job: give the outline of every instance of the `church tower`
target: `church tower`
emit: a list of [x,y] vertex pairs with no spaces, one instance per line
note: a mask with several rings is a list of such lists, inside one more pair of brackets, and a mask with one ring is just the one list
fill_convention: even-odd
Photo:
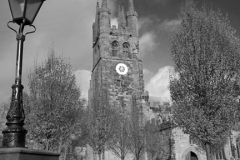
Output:
[[[125,116],[131,116],[131,113],[135,113],[133,108],[138,110],[141,114],[139,121],[140,125],[144,123],[148,117],[149,106],[148,97],[148,92],[145,92],[144,88],[143,71],[142,61],[138,58],[139,54],[138,19],[138,15],[135,9],[133,0],[128,0],[128,6],[125,13],[123,6],[118,6],[118,26],[111,25],[111,12],[107,0],[102,0],[101,4],[97,1],[96,8],[95,21],[92,26],[93,34],[92,40],[93,58],[93,62],[88,101],[88,106],[93,107],[97,103],[98,96],[107,91],[107,100],[108,106],[115,108],[120,113]],[[96,153],[93,150],[89,145],[88,149],[88,160],[95,160]],[[104,158],[107,160],[117,159],[112,152],[105,152],[106,157]],[[96,106],[105,107],[101,104]],[[132,159],[132,155],[128,158]]]
[[142,61],[138,58],[139,52],[138,24],[138,15],[134,8],[133,0],[129,0],[128,5],[128,9],[126,13],[125,13],[123,5],[118,7],[118,26],[111,26],[111,12],[108,6],[107,0],[102,0],[101,6],[98,1],[96,5],[96,10],[95,21],[92,26],[93,32],[93,41],[92,45],[93,51],[93,62],[92,73],[90,82],[89,97],[89,104],[91,107],[91,104],[94,99],[93,94],[97,91],[101,90],[103,86],[108,90],[110,99],[109,98],[110,104],[118,104],[119,107],[125,105],[124,109],[127,113],[130,109],[130,105],[134,99],[137,103],[142,103],[142,101],[148,99],[148,94],[144,91],[143,68]]

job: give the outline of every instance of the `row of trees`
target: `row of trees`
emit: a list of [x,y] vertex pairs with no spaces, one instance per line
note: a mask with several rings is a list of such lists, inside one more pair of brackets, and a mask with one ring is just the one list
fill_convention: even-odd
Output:
[[[23,103],[26,117],[25,122],[25,127],[28,131],[27,137],[30,146],[31,142],[36,143],[39,149],[43,149],[61,153],[62,160],[71,159],[75,159],[79,158],[74,149],[79,146],[85,146],[89,144],[100,159],[105,159],[104,154],[106,150],[111,151],[122,160],[124,160],[128,154],[134,155],[137,160],[147,151],[154,157],[157,153],[155,148],[156,142],[160,142],[154,139],[158,137],[157,126],[153,125],[146,126],[140,121],[141,115],[137,101],[133,99],[132,104],[132,111],[130,116],[127,116],[118,110],[119,106],[113,106],[110,104],[108,90],[103,86],[93,94],[94,99],[91,106],[85,107],[85,100],[81,98],[81,93],[79,88],[76,84],[76,80],[70,64],[64,58],[56,56],[53,49],[50,52],[46,61],[40,64],[36,64],[28,74],[29,84],[29,93],[23,92]],[[9,103],[5,103],[1,105],[1,116],[0,120],[2,129],[5,128],[6,116],[9,107]]]
[[235,124],[235,121],[239,121],[239,91],[240,65],[239,38],[235,35],[236,31],[231,27],[227,16],[223,16],[219,11],[208,10],[205,8],[199,9],[192,0],[188,0],[183,8],[182,6],[179,16],[181,23],[172,36],[171,41],[171,50],[173,59],[175,66],[175,75],[171,75],[170,86],[171,97],[174,103],[174,119],[176,124],[183,129],[184,133],[189,134],[192,139],[206,150],[207,160],[211,160],[210,149],[213,153],[221,148],[225,144],[224,140],[228,137],[230,132]]
[[133,98],[131,109],[131,113],[132,114],[128,115],[121,110],[123,103],[120,104],[120,106],[113,106],[110,104],[108,92],[106,88],[102,86],[102,88],[98,90],[94,93],[94,100],[92,104],[88,109],[87,118],[87,128],[89,136],[88,142],[91,147],[95,153],[94,155],[98,155],[98,160],[104,160],[105,156],[105,151],[110,151],[122,160],[126,159],[126,156],[130,154],[134,156],[136,160],[138,160],[147,152],[150,156],[155,157],[159,154],[159,149],[161,145],[159,130],[159,126],[155,123],[153,125],[149,125],[153,123],[142,123],[141,119],[142,117],[140,107]]

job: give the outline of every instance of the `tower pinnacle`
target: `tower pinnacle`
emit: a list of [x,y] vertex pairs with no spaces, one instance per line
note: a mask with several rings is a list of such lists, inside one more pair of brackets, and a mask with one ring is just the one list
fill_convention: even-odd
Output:
[[122,22],[122,19],[121,8],[119,4],[118,9],[118,22],[119,26],[120,26]]
[[134,5],[133,0],[129,0],[129,4],[127,14],[126,12],[127,27],[130,28],[134,36],[138,37],[138,15],[134,8]]
[[125,15],[124,6],[122,4],[122,20],[123,26],[126,26],[126,19]]
[[99,1],[97,1],[96,10],[96,14],[98,14],[99,8]]
[[133,0],[129,0],[129,11],[131,12],[135,11],[134,6]]
[[126,19],[124,10],[124,6],[122,4],[122,9],[120,5],[119,4],[118,9],[118,24],[119,28],[125,28],[126,26]]
[[108,7],[107,0],[102,0],[102,7]]
[[99,8],[99,0],[97,0],[97,4],[96,7]]
[[97,1],[96,8],[96,14],[95,21],[97,19],[99,10],[99,1]]

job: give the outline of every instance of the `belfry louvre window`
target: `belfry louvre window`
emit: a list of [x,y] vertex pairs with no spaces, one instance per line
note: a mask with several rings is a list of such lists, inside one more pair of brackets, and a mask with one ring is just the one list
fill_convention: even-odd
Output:
[[127,57],[131,59],[130,46],[126,41],[124,44],[123,42],[123,54],[126,58]]
[[115,42],[112,42],[112,56],[117,56],[119,48],[118,42],[117,41],[113,41]]

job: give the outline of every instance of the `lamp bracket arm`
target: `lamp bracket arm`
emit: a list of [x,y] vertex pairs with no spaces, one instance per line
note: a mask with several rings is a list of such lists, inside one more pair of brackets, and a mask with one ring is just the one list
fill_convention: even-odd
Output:
[[16,33],[16,36],[18,34],[16,30],[9,26],[10,23],[16,23],[13,21],[9,21],[7,24],[8,28],[12,30]]
[[36,32],[36,27],[35,26],[30,24],[29,26],[34,28],[34,30],[26,33],[25,36],[28,34],[30,34]]

